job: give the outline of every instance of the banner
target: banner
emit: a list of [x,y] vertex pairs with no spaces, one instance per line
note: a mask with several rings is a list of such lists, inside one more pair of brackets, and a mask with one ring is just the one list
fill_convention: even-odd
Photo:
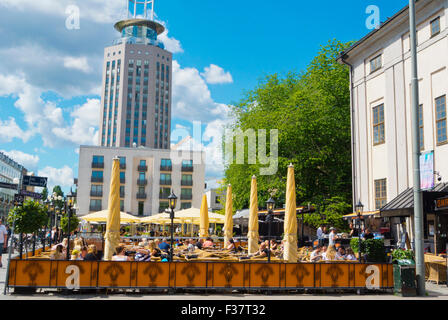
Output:
[[434,187],[434,151],[424,153],[420,155],[420,168],[421,188],[422,190],[426,190],[433,189]]

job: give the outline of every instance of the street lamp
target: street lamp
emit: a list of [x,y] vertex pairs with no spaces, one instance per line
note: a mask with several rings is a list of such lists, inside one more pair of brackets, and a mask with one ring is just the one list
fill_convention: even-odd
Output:
[[171,190],[171,194],[168,198],[169,202],[170,213],[171,225],[170,232],[171,230],[171,237],[170,256],[170,260],[172,263],[173,259],[173,250],[174,240],[173,236],[174,230],[173,222],[174,218],[174,210],[176,206],[177,198],[175,194]]
[[67,256],[67,260],[71,259],[70,258],[70,238],[71,234],[70,225],[71,216],[73,205],[74,207],[75,196],[72,191],[71,189],[69,194],[67,194],[67,202],[66,202],[68,207],[67,214],[68,218],[67,229],[68,227],[67,234],[68,234],[67,239],[68,239],[67,244],[67,248],[66,252]]
[[362,214],[364,206],[361,202],[360,199],[355,206],[355,208],[357,213],[358,227],[358,245],[359,261],[361,264],[361,222]]
[[275,201],[274,201],[271,196],[267,202],[266,201],[267,209],[268,213],[267,211],[266,221],[268,224],[268,263],[270,263],[271,251],[271,226],[273,219],[273,211],[275,207]]

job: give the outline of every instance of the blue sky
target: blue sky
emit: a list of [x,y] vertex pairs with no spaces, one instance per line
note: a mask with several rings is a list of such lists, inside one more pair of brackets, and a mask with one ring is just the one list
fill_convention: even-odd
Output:
[[[67,191],[77,174],[78,144],[92,144],[98,128],[98,114],[103,48],[109,45],[119,35],[112,27],[123,12],[124,1],[88,0],[0,0],[0,123],[0,149],[35,173],[50,176],[50,185],[59,184]],[[174,52],[173,85],[173,128],[192,127],[192,120],[201,120],[204,136],[202,143],[212,159],[218,157],[217,147],[220,127],[228,121],[223,111],[225,105],[238,102],[244,91],[255,87],[259,79],[268,74],[303,70],[323,45],[333,38],[343,41],[357,40],[368,33],[366,7],[376,5],[380,10],[380,20],[384,21],[406,5],[408,0],[360,0],[343,3],[334,1],[295,1],[291,0],[267,1],[156,0],[156,17],[166,25],[168,32],[160,39]],[[80,29],[70,30],[66,28],[67,8],[71,4],[80,9]],[[212,162],[207,165],[206,180],[213,181],[222,176],[222,165]],[[19,18],[27,23],[18,24]],[[71,132],[82,132],[75,136]]]

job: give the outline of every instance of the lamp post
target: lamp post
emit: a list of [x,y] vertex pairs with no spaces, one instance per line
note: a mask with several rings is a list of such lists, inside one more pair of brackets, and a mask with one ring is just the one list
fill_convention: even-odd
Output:
[[173,250],[174,240],[173,236],[174,232],[174,222],[173,224],[174,216],[174,210],[176,206],[177,198],[175,194],[171,190],[171,194],[168,198],[169,202],[170,213],[171,225],[170,229],[171,233],[171,237],[170,254],[170,260],[172,263],[173,259]]
[[66,249],[67,260],[71,259],[70,258],[70,240],[71,232],[70,223],[72,212],[72,208],[74,207],[74,203],[75,197],[72,191],[71,189],[69,194],[67,194],[67,199],[66,203],[67,207],[67,212],[66,212],[68,217],[67,230],[67,235],[68,233],[67,240],[68,238],[67,245],[67,251]]
[[361,223],[362,213],[364,205],[362,204],[360,200],[359,200],[355,207],[357,213],[358,227],[358,247],[359,259],[359,263],[361,263]]
[[267,202],[266,201],[267,207],[267,213],[266,220],[268,224],[268,263],[270,263],[271,253],[271,226],[273,218],[273,212],[275,205],[275,201],[274,201],[271,196]]

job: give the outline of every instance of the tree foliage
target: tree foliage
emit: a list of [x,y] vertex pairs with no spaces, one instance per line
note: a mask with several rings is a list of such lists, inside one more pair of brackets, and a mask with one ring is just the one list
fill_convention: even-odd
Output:
[[[247,152],[245,156],[245,164],[227,164],[225,170],[225,184],[231,183],[235,195],[234,208],[238,210],[249,207],[251,175],[257,175],[257,183],[259,207],[265,207],[265,203],[271,194],[275,198],[278,208],[285,202],[287,168],[291,162],[295,169],[296,191],[297,204],[316,204],[327,217],[324,221],[340,227],[340,216],[350,211],[351,195],[351,151],[349,69],[336,61],[338,54],[350,45],[333,40],[323,47],[304,72],[290,72],[285,77],[275,74],[266,76],[254,90],[248,92],[238,104],[232,108],[231,114],[235,120],[228,128],[233,129],[240,129],[244,132],[248,129],[266,129],[268,134],[273,128],[279,130],[278,151],[278,170],[276,174],[263,176],[259,174],[259,169],[266,166],[259,163],[247,164]],[[308,222],[315,225],[322,221],[320,213],[308,218]],[[267,155],[270,151],[269,133],[267,139]]]
[[12,226],[15,219],[15,232],[20,233],[33,233],[38,231],[42,226],[46,225],[48,221],[48,217],[46,207],[35,201],[28,200],[24,202],[23,206],[16,207],[9,213],[8,218],[8,223]]
[[[77,214],[72,214],[70,218],[70,232],[71,232],[75,231],[78,227],[80,222],[80,219],[75,215]],[[68,214],[64,214],[62,218],[61,219],[61,227],[64,233],[67,233],[68,229]]]

